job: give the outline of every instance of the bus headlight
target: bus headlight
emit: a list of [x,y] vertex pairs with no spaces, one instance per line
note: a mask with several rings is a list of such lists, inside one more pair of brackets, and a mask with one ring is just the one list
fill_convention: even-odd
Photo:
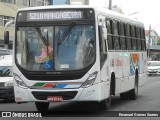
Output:
[[88,77],[88,79],[83,83],[82,87],[85,88],[90,86],[93,85],[94,82],[97,76],[98,72],[97,71],[93,73]]
[[13,86],[13,80],[9,80],[11,81],[7,81],[4,85],[6,87]]
[[27,86],[21,78],[17,75],[15,75],[14,78],[18,86],[22,88],[27,89]]

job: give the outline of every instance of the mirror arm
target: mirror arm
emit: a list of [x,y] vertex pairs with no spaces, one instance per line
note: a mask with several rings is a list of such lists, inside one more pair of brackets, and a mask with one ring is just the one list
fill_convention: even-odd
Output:
[[5,24],[5,28],[4,30],[5,32],[7,28],[10,24],[14,24],[14,20],[11,20]]

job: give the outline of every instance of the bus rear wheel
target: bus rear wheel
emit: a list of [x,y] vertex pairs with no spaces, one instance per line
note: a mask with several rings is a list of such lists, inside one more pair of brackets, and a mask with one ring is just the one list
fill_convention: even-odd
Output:
[[124,92],[126,93],[121,93],[120,95],[120,99],[123,100],[128,100],[129,98],[129,92]]
[[38,111],[47,111],[49,107],[49,103],[47,102],[35,102],[36,107]]
[[129,93],[129,99],[132,100],[136,100],[138,96],[138,75],[136,75],[135,78],[135,82],[134,89],[130,90]]

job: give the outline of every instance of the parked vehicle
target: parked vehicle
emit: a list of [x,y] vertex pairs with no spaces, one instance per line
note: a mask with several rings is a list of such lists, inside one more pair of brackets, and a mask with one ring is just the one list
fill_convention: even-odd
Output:
[[14,97],[13,83],[12,68],[12,55],[4,55],[6,56],[1,56],[0,59],[0,99],[13,99]]
[[154,75],[160,75],[160,61],[148,61],[148,67],[147,65],[148,70],[148,74],[149,76]]
[[11,55],[12,54],[12,50],[8,49],[0,48],[0,56]]

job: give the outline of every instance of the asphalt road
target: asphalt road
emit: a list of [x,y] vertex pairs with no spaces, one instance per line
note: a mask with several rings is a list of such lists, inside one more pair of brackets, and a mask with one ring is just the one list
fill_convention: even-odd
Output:
[[[114,120],[119,119],[117,120],[121,119],[117,117],[108,117],[109,116],[113,113],[117,115],[117,110],[119,114],[120,113],[126,111],[130,111],[139,114],[138,110],[139,111],[143,113],[143,111],[153,111],[154,114],[156,114],[156,111],[160,111],[160,76],[151,76],[150,78],[149,76],[144,86],[139,88],[139,96],[137,100],[120,100],[120,96],[116,96],[112,98],[112,104],[110,110],[106,111],[102,111],[98,109],[97,104],[93,102],[81,102],[61,103],[54,103],[50,104],[49,110],[48,112],[43,114],[43,117],[48,116],[47,120],[52,118],[53,116],[54,118],[62,120],[62,117],[64,120],[68,119],[75,120],[76,116],[76,119],[80,119],[84,117],[88,120],[90,119],[93,120],[97,118],[105,119],[107,117],[107,120]],[[10,101],[0,100],[0,111],[22,111],[37,112],[34,103],[31,103],[17,104],[13,101]],[[157,119],[157,117],[149,117],[148,120],[160,120],[160,115]],[[132,118],[126,118],[126,117],[122,119],[131,120],[133,120],[133,116]],[[143,120],[143,119],[146,120],[146,117],[139,117]]]

